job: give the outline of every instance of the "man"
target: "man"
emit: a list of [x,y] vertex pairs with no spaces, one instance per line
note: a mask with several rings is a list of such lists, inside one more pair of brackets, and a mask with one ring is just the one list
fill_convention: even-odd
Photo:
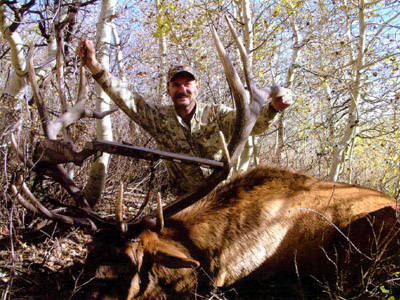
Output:
[[[145,130],[154,137],[160,150],[174,152],[210,159],[219,160],[222,154],[219,144],[219,131],[223,132],[228,142],[232,134],[235,117],[234,109],[221,105],[201,105],[195,101],[199,91],[199,86],[194,72],[190,67],[183,65],[178,65],[171,68],[168,74],[168,81],[167,92],[174,105],[156,105],[143,99],[138,93],[128,91],[119,80],[115,78],[108,72],[102,69],[101,64],[97,61],[93,44],[87,40],[81,40],[77,53],[91,72],[94,78],[114,102],[131,118]],[[210,170],[204,167],[165,161],[171,179],[178,193],[191,191],[200,185],[202,181],[210,174]],[[277,113],[291,105],[292,99],[290,90],[278,87],[267,88],[271,102],[265,105],[251,134],[260,134],[267,129]]]

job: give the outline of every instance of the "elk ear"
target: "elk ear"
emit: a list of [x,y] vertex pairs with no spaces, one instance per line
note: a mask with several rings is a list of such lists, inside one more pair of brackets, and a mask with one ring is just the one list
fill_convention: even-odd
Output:
[[169,268],[197,268],[200,264],[198,261],[194,260],[189,257],[178,247],[170,242],[160,239],[157,234],[153,232],[147,231],[142,234],[142,241],[146,252],[148,252],[154,259],[154,261],[160,264]]
[[155,261],[167,267],[172,268],[197,268],[200,264],[199,262],[188,257],[183,253],[175,247],[171,245],[165,244],[158,249],[154,256]]

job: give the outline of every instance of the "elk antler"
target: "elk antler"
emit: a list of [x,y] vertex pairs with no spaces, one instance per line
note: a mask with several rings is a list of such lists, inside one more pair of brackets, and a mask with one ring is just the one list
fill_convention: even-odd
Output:
[[[97,229],[95,222],[89,218],[85,218],[75,217],[57,213],[48,209],[39,202],[26,185],[21,176],[18,185],[20,185],[22,191],[26,198],[26,199],[22,196],[20,192],[15,185],[11,185],[11,190],[13,194],[21,205],[27,209],[31,211],[40,215],[45,218],[69,224],[80,225],[91,228],[93,230]],[[100,221],[97,217],[95,221]]]
[[119,187],[119,191],[118,196],[116,203],[115,212],[115,217],[117,226],[119,227],[122,233],[126,232],[127,230],[127,226],[125,222],[124,224],[123,217],[123,194],[124,190],[123,183],[121,180]]
[[157,231],[160,232],[161,232],[164,226],[164,222],[163,211],[162,205],[161,194],[159,193],[157,193]]
[[213,190],[220,182],[226,179],[229,174],[231,167],[239,157],[261,111],[264,100],[264,94],[254,86],[251,70],[249,69],[248,56],[242,43],[236,33],[230,21],[226,18],[231,33],[240,52],[246,81],[250,92],[248,95],[246,90],[224,48],[214,27],[212,27],[212,34],[219,58],[223,66],[225,75],[233,95],[236,107],[236,120],[232,137],[227,148],[229,153],[226,157],[227,162],[222,170],[214,171],[196,191],[189,193],[178,199],[164,209],[164,215],[168,217],[193,204]]
[[[31,48],[28,55],[28,69],[29,79],[32,90],[33,98],[36,104],[42,124],[44,134],[48,142],[54,141],[61,131],[85,116],[98,117],[103,117],[113,112],[114,111],[109,111],[103,114],[98,114],[91,112],[85,110],[86,94],[85,90],[86,86],[84,73],[84,68],[80,67],[80,79],[78,97],[76,104],[74,106],[70,107],[59,117],[53,120],[50,120],[48,112],[39,89],[38,83],[33,64],[33,49]],[[54,164],[50,164],[44,167],[46,174],[62,185],[74,199],[78,206],[88,208],[89,206],[85,200],[84,201],[83,192],[76,185],[65,170],[63,166]],[[68,157],[73,155],[74,153],[71,146],[69,147],[65,147],[63,152],[61,153]],[[87,150],[79,157],[82,162],[89,154]],[[41,166],[39,162],[38,166]]]

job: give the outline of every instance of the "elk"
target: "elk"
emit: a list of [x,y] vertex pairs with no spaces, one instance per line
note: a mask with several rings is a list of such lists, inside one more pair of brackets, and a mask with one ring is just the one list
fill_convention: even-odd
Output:
[[395,206],[395,200],[377,191],[349,184],[325,181],[283,169],[268,167],[258,167],[229,180],[215,189],[219,183],[227,178],[231,166],[240,154],[244,144],[250,133],[265,98],[263,90],[256,87],[247,63],[247,55],[229,20],[229,27],[241,54],[248,94],[231,63],[214,29],[213,38],[237,107],[237,114],[235,132],[225,151],[224,168],[213,172],[201,188],[178,199],[163,209],[159,197],[157,211],[146,216],[139,215],[129,223],[124,223],[121,210],[122,192],[116,203],[116,219],[114,223],[104,219],[94,213],[87,207],[79,208],[79,216],[66,216],[47,210],[29,192],[25,184],[21,182],[21,189],[30,202],[26,200],[13,185],[14,194],[22,205],[59,221],[78,224],[97,229],[86,260],[87,276],[93,279],[87,290],[87,299],[142,299],[195,298],[197,294],[215,287],[228,287],[240,281],[257,276],[268,278],[280,272],[291,273],[295,264],[300,274],[321,273],[330,265],[332,253],[338,253],[338,260],[345,260],[345,255],[341,256],[341,249],[350,251],[357,260],[373,261],[371,250],[381,249],[378,255],[388,255],[398,242],[399,230]]
[[[128,227],[126,232],[117,234],[114,230],[100,232],[86,262],[94,267],[92,275],[98,278],[91,299],[104,299],[105,295],[121,299],[162,299],[172,297],[190,298],[210,287],[228,287],[246,277],[260,276],[264,279],[281,272],[293,273],[295,262],[301,274],[316,274],[330,266],[323,248],[330,253],[334,246],[350,247],[351,251],[368,260],[370,253],[365,252],[377,243],[384,245],[397,240],[399,233],[393,199],[376,191],[342,183],[328,182],[278,168],[259,167],[237,177],[191,206],[164,220],[164,226],[154,230],[156,226],[141,222],[139,231],[137,226]],[[373,232],[382,234],[381,238],[371,239]],[[392,232],[392,240],[388,240],[388,232]]]

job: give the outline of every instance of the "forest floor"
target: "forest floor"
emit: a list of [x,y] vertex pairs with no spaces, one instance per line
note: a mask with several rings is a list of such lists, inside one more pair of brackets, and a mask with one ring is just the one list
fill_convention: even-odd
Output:
[[[83,265],[86,255],[86,244],[90,241],[91,237],[78,229],[71,230],[52,225],[37,232],[31,232],[27,231],[22,234],[14,234],[13,247],[11,251],[11,242],[8,235],[3,235],[0,241],[0,288],[2,291],[2,299],[71,299],[79,291],[82,284],[79,277],[83,270]],[[9,298],[4,298],[7,292]]]

